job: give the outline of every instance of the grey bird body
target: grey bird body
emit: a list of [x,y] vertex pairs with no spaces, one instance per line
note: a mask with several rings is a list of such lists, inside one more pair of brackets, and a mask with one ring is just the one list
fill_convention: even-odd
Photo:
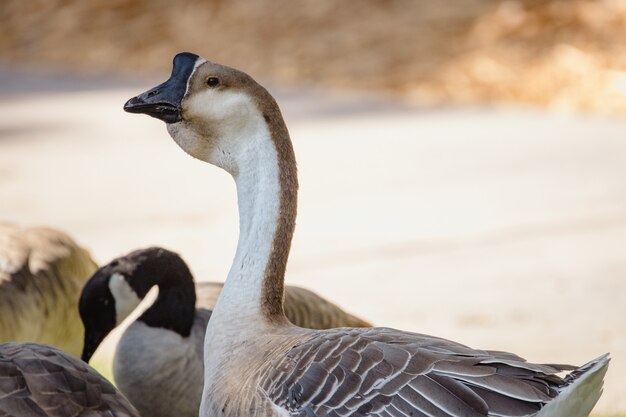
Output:
[[46,343],[78,356],[82,348],[83,330],[77,308],[80,292],[84,284],[97,268],[89,253],[64,233],[50,228],[40,227],[23,229],[13,225],[0,223],[0,343],[13,341]]
[[138,413],[123,395],[119,393],[111,383],[86,364],[78,359],[50,346],[28,343],[0,343],[0,417],[139,417]]
[[[532,364],[512,353],[477,350],[443,339],[385,328],[344,329],[319,332],[266,365],[265,374],[260,377],[263,391],[275,405],[296,416],[407,416],[424,417],[433,415],[463,417],[500,416],[548,416],[544,407],[554,400],[570,386],[582,382],[577,379],[585,373],[579,372],[563,379],[556,374],[575,370],[573,366]],[[598,374],[589,391],[599,395],[609,359],[606,354],[583,367]],[[581,401],[580,405],[568,414],[559,413],[554,415],[585,416],[590,413],[595,401]]]
[[140,321],[133,322],[124,332],[116,349],[113,364],[114,377],[117,385],[144,417],[166,417],[170,416],[189,417],[198,416],[203,383],[203,346],[206,327],[211,313],[204,309],[197,309],[190,335],[185,338],[174,332],[149,326]]
[[[240,340],[230,345],[231,355],[241,361],[225,361],[215,368],[214,378],[204,386],[204,397],[212,400],[203,402],[203,416],[312,417],[366,416],[389,417],[579,417],[588,416],[600,395],[609,360],[607,354],[579,368],[566,365],[531,364],[513,353],[477,350],[454,342],[430,336],[383,328],[353,329],[333,329],[314,332],[288,326],[279,329],[270,329],[247,344]],[[570,372],[563,378],[556,374]]]
[[[197,298],[197,307],[191,333],[188,337],[182,337],[174,332],[156,327],[150,327],[140,321],[133,322],[124,332],[116,349],[113,364],[114,378],[118,387],[141,413],[144,417],[165,417],[173,415],[194,417],[198,415],[203,385],[203,350],[206,328],[223,283],[201,282],[196,284]],[[288,318],[300,326],[316,329],[344,326],[370,326],[366,322],[345,312],[338,307],[312,292],[298,287],[287,287],[285,309]]]

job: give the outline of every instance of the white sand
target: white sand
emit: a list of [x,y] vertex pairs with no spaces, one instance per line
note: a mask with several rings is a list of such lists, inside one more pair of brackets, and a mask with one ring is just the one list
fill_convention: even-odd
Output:
[[[516,109],[482,109],[411,111],[361,98],[345,98],[322,94],[283,92],[279,96],[296,148],[301,177],[300,212],[287,281],[311,288],[374,323],[447,337],[475,347],[513,351],[535,362],[582,363],[609,350],[613,357],[599,411],[626,410],[626,327],[626,121],[556,115]],[[123,101],[151,85],[137,87],[68,92],[15,92],[0,94],[0,219],[26,224],[44,224],[64,229],[90,248],[100,263],[140,246],[161,245],[181,252],[200,280],[221,280],[226,276],[238,237],[234,183],[224,172],[186,156],[169,138],[161,121],[122,112]]]

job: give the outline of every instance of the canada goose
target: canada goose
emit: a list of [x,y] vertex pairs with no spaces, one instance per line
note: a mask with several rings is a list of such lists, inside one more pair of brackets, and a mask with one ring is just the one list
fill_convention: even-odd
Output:
[[[207,416],[415,416],[510,416],[586,417],[600,397],[609,355],[602,356],[581,367],[532,364],[511,353],[477,350],[440,338],[385,328],[310,330],[297,327],[287,321],[282,310],[284,275],[295,223],[298,185],[294,153],[287,129],[275,100],[265,89],[243,72],[207,61],[190,52],[175,56],[173,70],[169,81],[127,101],[125,111],[147,114],[163,120],[175,142],[190,155],[225,169],[236,181],[240,219],[240,236],[234,261],[207,328],[205,347],[205,374],[200,416]],[[556,374],[571,370],[564,379]]]
[[[82,359],[87,362],[106,335],[132,312],[153,286],[159,286],[159,294],[154,304],[126,329],[121,338],[114,356],[114,378],[118,387],[144,416],[198,416],[203,384],[203,345],[206,328],[223,283],[195,283],[188,267],[178,254],[162,248],[154,247],[134,251],[118,258],[100,268],[86,284],[80,297],[79,308],[85,328],[85,340]],[[287,287],[285,307],[288,319],[303,327],[322,328],[345,326],[369,326],[369,324],[349,314],[312,292],[298,287]]]
[[138,413],[123,395],[117,391],[113,385],[91,367],[80,360],[51,346],[31,343],[0,343],[0,416],[39,417],[71,417],[76,416],[139,417]]
[[80,292],[84,284],[98,267],[86,250],[82,248],[63,232],[45,227],[23,228],[0,222],[0,343],[13,341],[46,343],[57,347],[76,356],[80,355],[82,347],[83,331],[77,307]]

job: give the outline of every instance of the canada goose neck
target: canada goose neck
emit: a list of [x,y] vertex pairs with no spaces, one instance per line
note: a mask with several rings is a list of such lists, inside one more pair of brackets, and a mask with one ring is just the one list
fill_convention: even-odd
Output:
[[190,333],[194,321],[196,297],[193,277],[185,266],[185,269],[160,275],[155,274],[152,282],[146,282],[147,290],[143,293],[143,297],[153,285],[158,286],[159,293],[154,303],[140,316],[138,320],[143,322],[147,325],[153,327],[159,327],[174,331],[184,337],[188,337]]
[[212,322],[227,311],[226,317],[232,317],[233,313],[256,322],[260,320],[273,323],[287,323],[283,310],[284,276],[295,224],[298,185],[295,158],[289,135],[279,111],[276,107],[262,112],[264,119],[262,134],[256,136],[241,159],[237,172],[234,176],[236,182],[240,220],[240,236],[234,261],[212,317]]

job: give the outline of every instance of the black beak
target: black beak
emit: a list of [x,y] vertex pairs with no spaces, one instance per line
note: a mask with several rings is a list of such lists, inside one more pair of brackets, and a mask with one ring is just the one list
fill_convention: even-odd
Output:
[[125,103],[124,110],[131,113],[143,113],[161,120],[167,123],[175,123],[182,120],[182,101],[185,95],[189,78],[192,74],[196,63],[199,57],[193,53],[178,53],[173,62],[173,69],[170,78],[162,84],[137,96],[132,98]]
[[81,355],[81,359],[87,364],[91,358],[100,344],[106,336],[106,334],[99,334],[87,332],[86,331],[85,336],[83,350]]

